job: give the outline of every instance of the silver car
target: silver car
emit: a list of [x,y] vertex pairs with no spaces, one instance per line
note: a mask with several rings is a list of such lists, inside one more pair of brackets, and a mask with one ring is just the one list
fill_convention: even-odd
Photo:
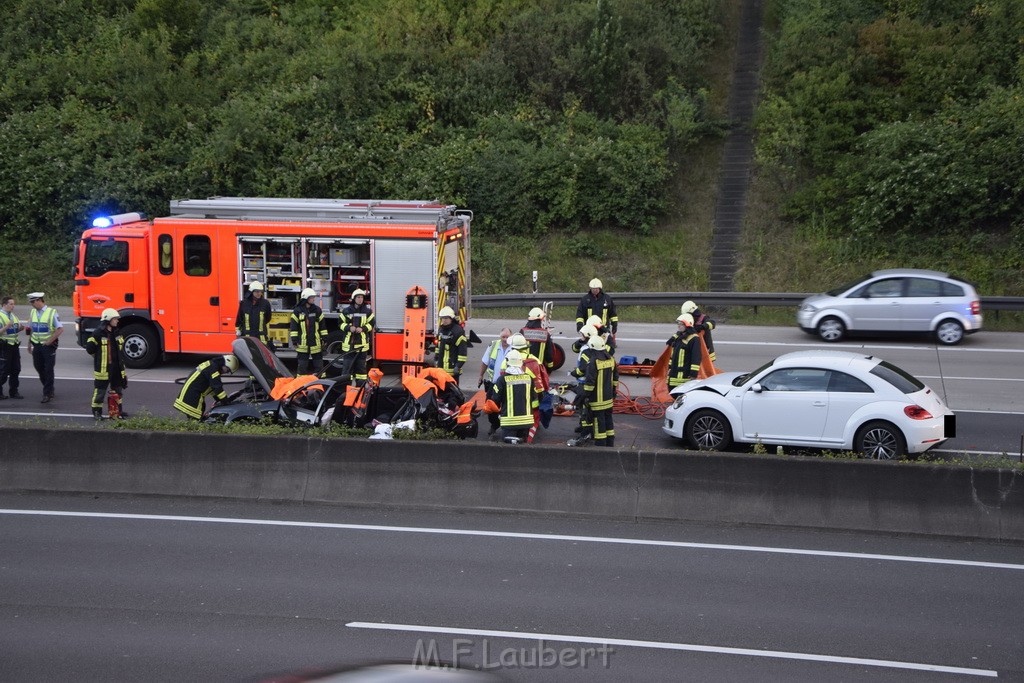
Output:
[[797,313],[798,324],[806,332],[817,335],[826,342],[837,342],[852,332],[931,333],[940,344],[953,345],[960,343],[965,335],[981,330],[983,319],[979,297],[973,286],[962,280],[937,271],[909,269],[878,270],[854,282],[822,294],[814,295],[804,300]]

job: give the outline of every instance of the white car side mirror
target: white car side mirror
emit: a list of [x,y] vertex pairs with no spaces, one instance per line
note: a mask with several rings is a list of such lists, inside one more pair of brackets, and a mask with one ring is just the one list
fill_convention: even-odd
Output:
[[751,386],[751,390],[755,393],[760,393],[764,390],[760,383],[755,383]]

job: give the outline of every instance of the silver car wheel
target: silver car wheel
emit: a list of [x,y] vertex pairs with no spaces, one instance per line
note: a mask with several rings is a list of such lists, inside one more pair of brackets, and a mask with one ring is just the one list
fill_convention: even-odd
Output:
[[839,318],[829,317],[821,321],[818,326],[818,333],[821,339],[827,342],[836,342],[842,339],[845,333],[845,326]]
[[945,320],[936,328],[936,335],[939,342],[946,345],[954,345],[959,343],[964,338],[964,330],[962,326],[959,322],[952,320]]
[[722,448],[725,441],[725,426],[721,419],[712,414],[703,414],[696,417],[693,422],[691,428],[692,439],[698,448],[709,450],[718,450]]
[[884,426],[875,426],[865,431],[861,439],[861,446],[860,451],[867,457],[883,460],[890,460],[899,457],[901,448],[898,435],[894,433],[892,429]]

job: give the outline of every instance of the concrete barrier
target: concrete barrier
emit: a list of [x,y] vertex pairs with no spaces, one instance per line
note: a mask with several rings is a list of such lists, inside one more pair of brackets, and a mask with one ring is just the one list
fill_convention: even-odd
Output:
[[[0,440],[0,490],[182,496],[305,502],[398,508],[508,511],[625,519],[652,519],[891,532],[1024,541],[1024,472],[937,465],[913,466],[882,462],[614,449],[575,449],[539,445],[515,447],[476,443],[363,440],[72,429],[57,431],[9,426]],[[69,435],[76,447],[67,449]]]

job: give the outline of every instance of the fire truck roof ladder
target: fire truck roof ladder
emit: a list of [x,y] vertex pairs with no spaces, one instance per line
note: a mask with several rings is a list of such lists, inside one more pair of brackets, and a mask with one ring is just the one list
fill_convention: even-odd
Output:
[[252,220],[310,221],[317,222],[364,222],[371,221],[436,225],[443,229],[458,223],[457,219],[461,217],[471,218],[471,212],[457,209],[454,205],[444,205],[434,201],[395,201],[339,199],[300,199],[233,197],[213,197],[206,199],[193,199],[171,200],[170,205],[170,216],[182,217]]

